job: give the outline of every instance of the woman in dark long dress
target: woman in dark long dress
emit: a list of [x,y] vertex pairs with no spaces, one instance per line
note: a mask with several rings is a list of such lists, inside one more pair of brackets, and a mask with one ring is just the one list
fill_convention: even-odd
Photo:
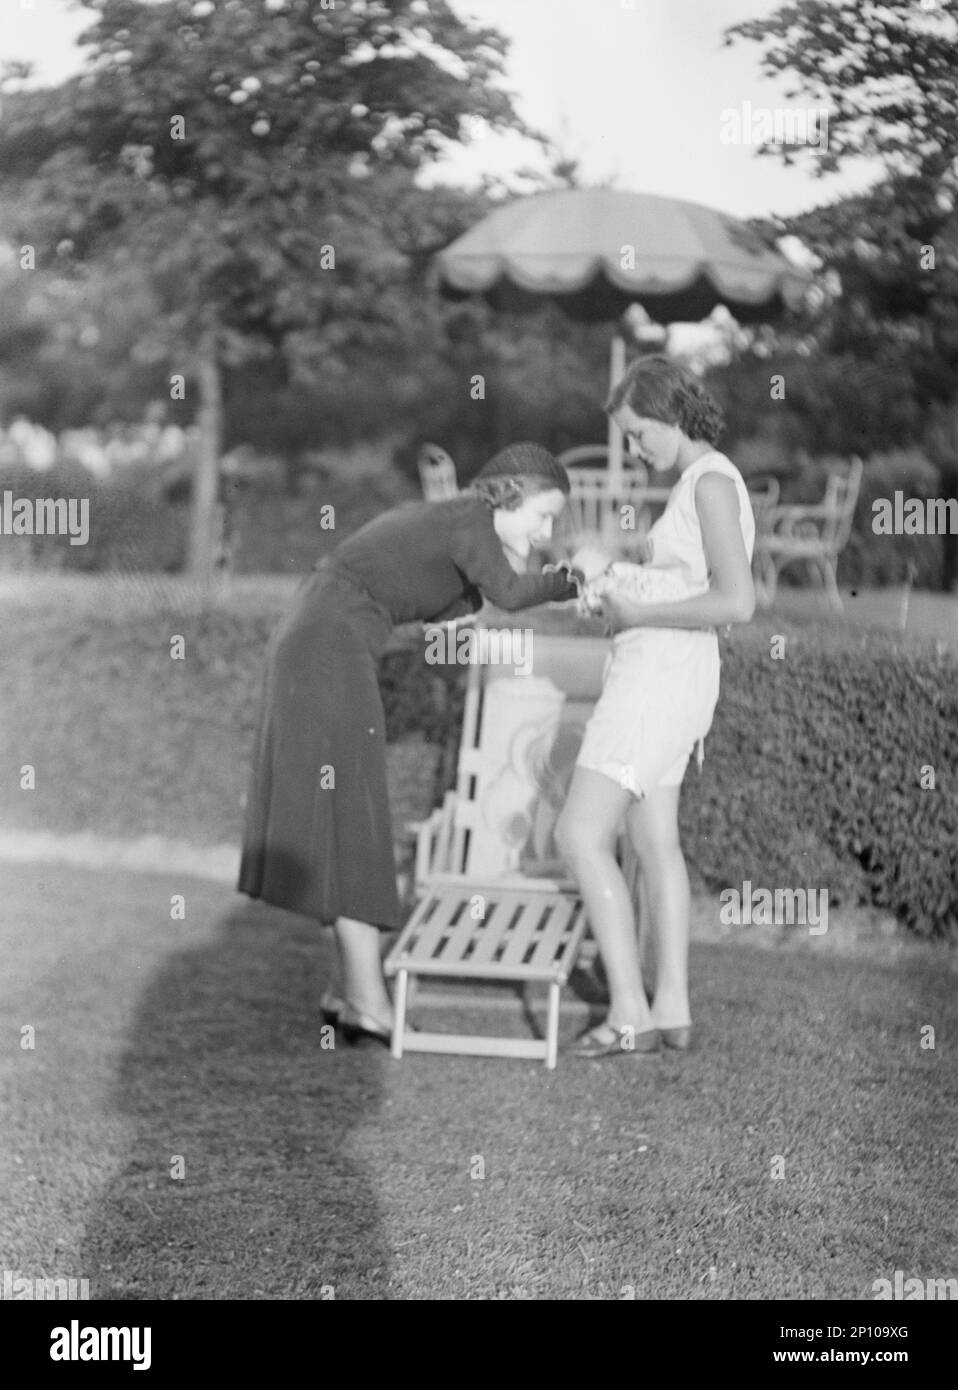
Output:
[[522,574],[531,547],[547,543],[570,490],[568,474],[549,452],[531,443],[505,448],[480,471],[471,489],[448,501],[404,504],[373,520],[343,542],[304,579],[292,609],[271,640],[262,713],[255,746],[238,887],[243,893],[335,926],[342,976],[342,999],[335,1011],[347,1038],[369,1035],[388,1041],[393,1011],[381,969],[380,932],[401,926],[386,778],[384,715],[376,667],[394,625],[412,621],[445,622],[477,610],[485,597],[506,611],[574,597],[577,590],[564,573]]

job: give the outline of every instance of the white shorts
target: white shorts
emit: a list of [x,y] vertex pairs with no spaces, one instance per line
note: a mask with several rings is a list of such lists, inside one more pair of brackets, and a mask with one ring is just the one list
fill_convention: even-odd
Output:
[[659,786],[680,786],[694,746],[709,732],[718,698],[720,665],[717,637],[714,632],[671,629],[633,629],[616,637],[605,671],[602,693],[588,722],[576,764],[603,774],[639,797]]

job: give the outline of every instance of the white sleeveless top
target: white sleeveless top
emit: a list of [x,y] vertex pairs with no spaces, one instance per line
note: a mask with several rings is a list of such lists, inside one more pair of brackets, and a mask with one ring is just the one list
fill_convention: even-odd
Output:
[[746,485],[740,472],[724,454],[714,450],[699,458],[684,471],[670,494],[663,513],[650,529],[649,538],[653,545],[651,567],[678,569],[691,594],[706,592],[709,587],[709,576],[700,522],[695,504],[695,486],[705,473],[716,472],[730,478],[735,485],[739,501],[739,518],[742,535],[748,557],[751,563],[755,538],[755,521]]

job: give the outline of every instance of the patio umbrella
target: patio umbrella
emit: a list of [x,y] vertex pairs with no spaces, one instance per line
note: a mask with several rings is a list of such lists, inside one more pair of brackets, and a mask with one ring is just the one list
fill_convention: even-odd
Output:
[[[442,294],[455,299],[480,294],[495,307],[524,313],[551,299],[573,318],[590,322],[618,319],[630,304],[639,303],[658,322],[699,321],[723,303],[740,323],[771,321],[802,300],[809,277],[772,249],[745,223],[714,209],[683,200],[612,189],[566,189],[534,195],[496,209],[441,252],[434,260]],[[610,471],[617,476],[621,469],[621,435],[610,423],[609,443]],[[624,341],[617,334],[613,340],[611,372],[613,381],[622,373],[625,357]]]

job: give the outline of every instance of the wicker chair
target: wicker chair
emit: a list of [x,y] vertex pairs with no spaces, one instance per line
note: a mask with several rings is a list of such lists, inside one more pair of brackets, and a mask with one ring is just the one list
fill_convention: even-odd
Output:
[[863,461],[855,456],[849,463],[830,472],[822,503],[807,505],[772,505],[763,519],[763,530],[756,538],[754,564],[757,600],[764,607],[770,607],[775,597],[779,575],[785,567],[798,561],[805,562],[814,580],[820,581],[833,609],[840,612],[843,606],[837,583],[837,561],[849,538],[863,472]]

